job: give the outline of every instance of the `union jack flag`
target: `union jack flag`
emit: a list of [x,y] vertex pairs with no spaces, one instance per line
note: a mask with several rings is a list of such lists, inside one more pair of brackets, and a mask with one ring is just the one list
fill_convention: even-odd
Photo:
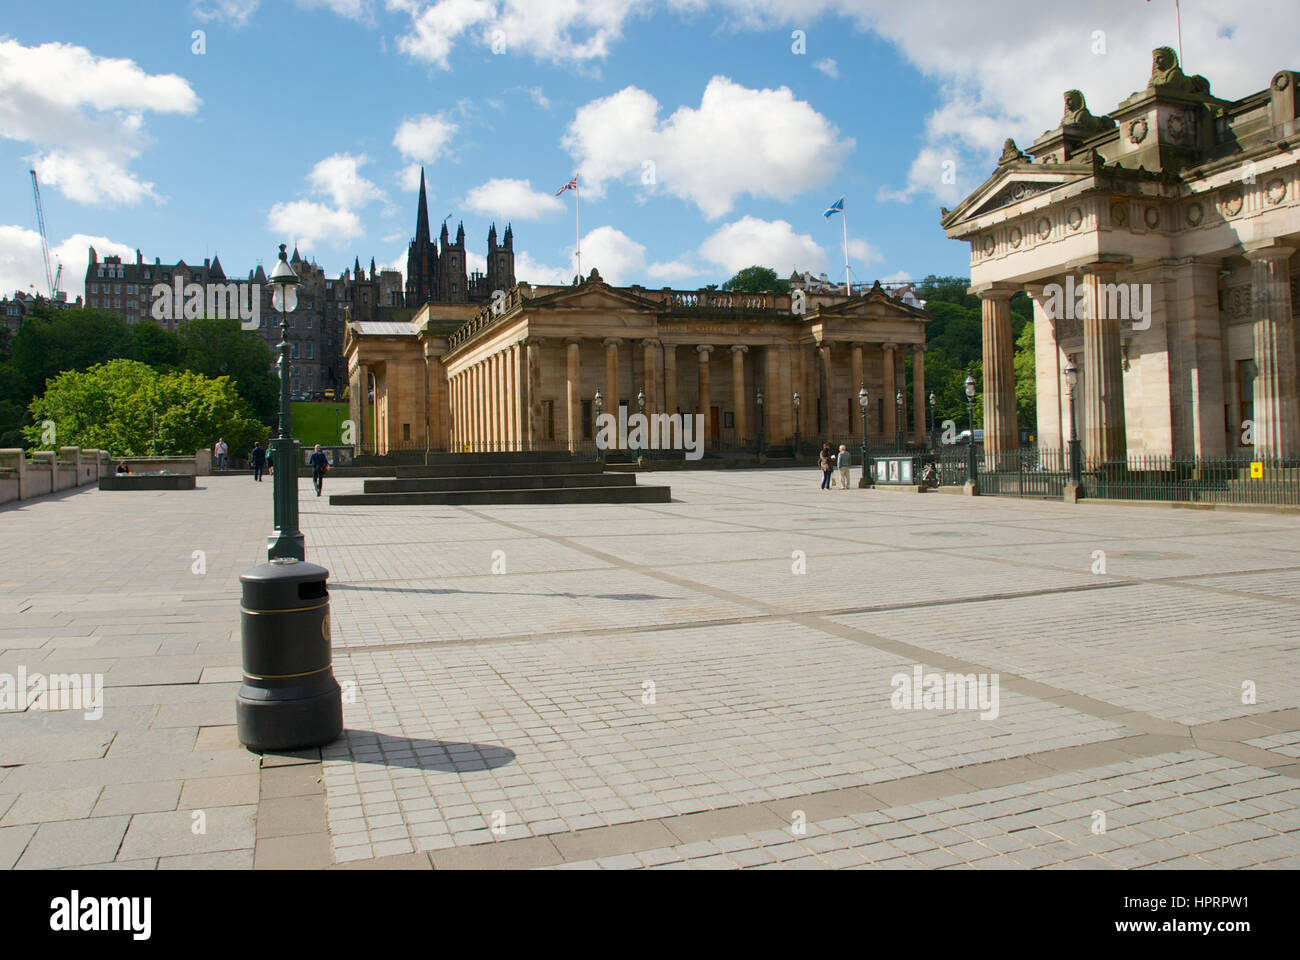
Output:
[[558,197],[567,190],[571,189],[578,190],[578,176],[576,175],[558,190],[555,195]]

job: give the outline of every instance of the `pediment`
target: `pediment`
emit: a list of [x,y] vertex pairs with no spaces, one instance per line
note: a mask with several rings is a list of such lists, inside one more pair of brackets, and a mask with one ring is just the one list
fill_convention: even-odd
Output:
[[1016,164],[998,172],[972,194],[955,210],[943,219],[946,227],[985,215],[999,209],[1010,207],[1034,196],[1077,181],[1093,173],[1092,167],[1067,170],[1063,164]]
[[920,309],[909,305],[891,296],[881,287],[875,286],[864,296],[847,299],[837,303],[821,305],[812,313],[811,317],[855,319],[874,319],[895,318],[929,320],[929,315]]
[[568,288],[537,298],[527,300],[527,308],[552,307],[562,307],[568,309],[597,310],[648,309],[659,309],[661,304],[639,297],[622,288],[611,287],[602,281],[588,281],[579,286]]

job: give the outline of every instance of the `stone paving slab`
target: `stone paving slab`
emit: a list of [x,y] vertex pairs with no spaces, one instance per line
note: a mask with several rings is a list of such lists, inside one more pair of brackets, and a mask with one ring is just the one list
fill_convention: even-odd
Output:
[[[273,487],[241,477],[204,478],[199,491],[124,497],[92,491],[0,508],[0,670],[102,674],[103,713],[37,708],[0,715],[0,868],[240,869],[295,866],[790,869],[884,865],[901,868],[1294,867],[1300,755],[1295,606],[1300,597],[1300,517],[1228,512],[818,490],[819,472],[773,470],[673,475],[674,503],[649,505],[335,508],[309,494],[300,497],[309,557],[330,567],[336,673],[356,685],[345,738],[322,751],[259,759],[233,737],[233,702],[239,679],[238,574],[264,559]],[[916,667],[1000,676],[997,718],[962,709],[894,710],[892,678]],[[1109,831],[1096,840],[1078,811],[1106,811]],[[331,480],[331,492],[360,491],[362,480]],[[803,809],[808,832],[791,835],[793,809]],[[1097,550],[1106,552],[1106,573],[1092,572]]]

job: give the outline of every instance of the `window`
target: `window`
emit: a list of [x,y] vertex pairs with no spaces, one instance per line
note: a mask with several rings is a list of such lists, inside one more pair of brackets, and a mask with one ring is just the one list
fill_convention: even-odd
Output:
[[97,277],[102,278],[105,276],[105,272],[104,267],[100,266],[98,269]]
[[313,323],[313,319],[310,315],[305,318],[305,323],[306,329],[312,329]]
[[93,282],[90,286],[90,293],[98,293],[98,284]]
[[299,358],[299,345],[296,341],[292,345],[292,358]]
[[555,440],[554,403],[551,399],[542,401],[542,414],[544,439],[549,440]]
[[145,270],[143,274],[144,279],[148,281],[151,277],[151,274],[149,270]]
[[130,296],[136,294],[136,284],[127,284],[127,292]]
[[314,342],[306,342],[306,356],[309,360],[314,358]]

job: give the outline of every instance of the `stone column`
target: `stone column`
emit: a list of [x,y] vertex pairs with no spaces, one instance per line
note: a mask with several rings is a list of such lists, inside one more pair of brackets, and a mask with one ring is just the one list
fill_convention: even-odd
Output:
[[566,396],[567,412],[567,443],[570,452],[576,452],[580,433],[581,404],[580,363],[580,350],[581,338],[571,337],[565,339],[567,364]]
[[1252,304],[1255,377],[1254,384],[1254,446],[1256,459],[1272,461],[1300,454],[1300,411],[1297,390],[1296,345],[1293,321],[1289,261],[1294,249],[1278,242],[1247,250],[1245,255],[1252,266]]
[[744,380],[744,356],[748,349],[746,345],[732,345],[730,348],[732,357],[733,402],[735,423],[735,438],[738,445],[749,439],[747,428],[747,397]]
[[823,440],[835,440],[836,436],[833,414],[834,393],[833,384],[833,361],[832,344],[828,340],[817,347],[818,357],[820,419],[822,423]]
[[540,358],[540,348],[544,341],[542,338],[529,338],[526,342],[526,367],[525,380],[526,384],[527,440],[529,449],[539,449],[544,440],[544,426],[541,421],[542,411],[542,370]]
[[709,440],[716,440],[711,434],[711,402],[709,361],[713,345],[698,345],[696,348],[698,356],[698,412],[703,415],[704,435],[706,446]]
[[887,343],[881,345],[883,382],[880,402],[883,406],[884,418],[883,424],[884,440],[886,444],[893,445],[897,440],[898,425],[897,420],[897,406],[896,363],[895,363],[897,344]]
[[[605,410],[611,413],[617,418],[620,404],[619,360],[619,346],[623,341],[616,338],[608,338],[603,341],[605,348]],[[629,408],[629,415],[636,411]]]
[[367,453],[371,452],[370,446],[372,442],[369,413],[369,367],[365,364],[359,364],[359,388],[352,388],[352,395],[353,399],[350,405],[356,416],[356,427],[359,440],[358,446],[362,453]]
[[677,344],[665,343],[663,347],[664,381],[664,399],[663,403],[664,411],[669,414],[675,414],[680,406],[677,384],[677,368],[676,364]]
[[927,408],[924,365],[924,358],[926,348],[924,344],[916,344],[912,346],[913,360],[913,437],[915,443],[921,444],[925,442],[927,430]]
[[[1033,305],[1034,341],[1035,346],[1036,444],[1040,450],[1066,450],[1069,442],[1070,426],[1063,375],[1066,364],[1057,340],[1057,318],[1052,316],[1052,297],[1045,295],[1046,283],[1026,284],[1026,290]],[[1053,277],[1051,283],[1061,286]]]
[[[854,342],[851,346],[850,359],[850,387],[863,384],[864,380],[863,371],[863,344]],[[854,437],[860,437],[862,432],[861,428],[862,424],[863,411],[859,404],[854,404],[850,415],[849,434]]]
[[1014,358],[1009,301],[1016,290],[1004,287],[993,287],[976,291],[981,300],[982,326],[984,441],[986,458],[996,465],[1002,455],[1019,449],[1019,438],[1015,391]]
[[802,403],[799,417],[801,438],[805,440],[809,437],[818,438],[817,420],[820,401],[820,364],[816,351],[805,345],[801,349],[804,373],[804,387],[801,392]]
[[661,405],[659,394],[657,368],[657,358],[661,345],[659,340],[649,338],[642,341],[644,378],[645,384],[644,390],[646,397],[646,415],[661,411]]
[[[1084,427],[1081,438],[1085,461],[1099,463],[1126,461],[1127,449],[1119,318],[1108,316],[1103,286],[1114,281],[1118,265],[1098,262],[1084,270],[1082,281],[1085,291],[1084,337],[1083,420]],[[988,369],[986,333],[985,389],[987,398]]]

